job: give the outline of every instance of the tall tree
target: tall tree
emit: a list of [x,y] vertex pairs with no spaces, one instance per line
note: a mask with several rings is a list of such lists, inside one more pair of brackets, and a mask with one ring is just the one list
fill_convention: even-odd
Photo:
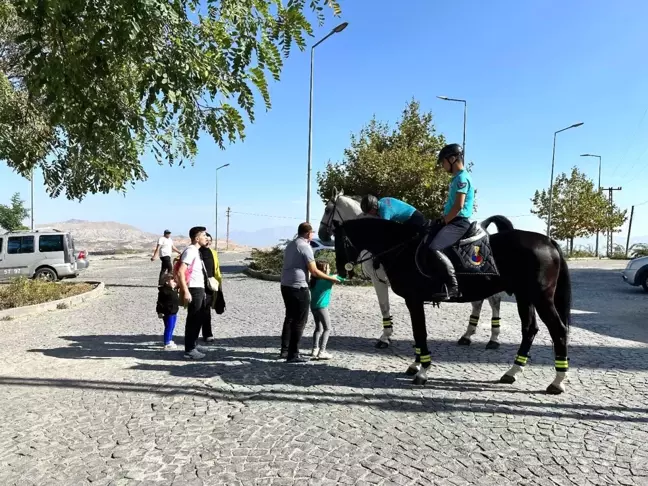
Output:
[[35,166],[42,170],[49,195],[56,196],[63,192],[69,199],[80,199],[88,193],[122,191],[132,183],[147,179],[139,157],[152,151],[159,163],[186,164],[197,154],[197,140],[204,131],[220,146],[244,137],[245,117],[254,122],[255,88],[267,110],[271,107],[267,75],[279,81],[284,59],[295,44],[302,50],[313,28],[307,18],[313,10],[320,24],[324,21],[324,7],[341,14],[336,0],[269,0],[104,0],[100,2],[56,0],[0,0],[0,159],[25,177]]
[[0,204],[0,227],[7,231],[13,231],[25,229],[29,229],[22,224],[24,220],[29,217],[30,211],[24,207],[24,201],[20,199],[19,193],[15,193],[12,197],[9,205]]
[[[569,176],[565,173],[558,175],[553,186],[552,221],[550,232],[552,238],[567,241],[570,253],[573,249],[573,242],[575,238],[591,236],[598,231],[607,232],[611,227],[613,231],[618,231],[626,219],[626,211],[620,209],[615,205],[611,204],[604,194],[600,193],[591,179],[574,167]],[[536,191],[532,199],[533,207],[530,212],[536,215],[546,223],[548,218],[549,194],[546,190]]]
[[400,119],[394,128],[373,118],[357,135],[352,135],[350,145],[344,152],[344,159],[340,162],[329,162],[323,172],[318,173],[318,192],[323,201],[328,200],[334,187],[342,189],[348,194],[362,195],[370,192],[378,197],[393,196],[412,204],[430,218],[440,216],[448,190],[450,176],[436,165],[438,152],[445,143],[444,137],[436,132],[433,122],[432,112],[421,113],[419,101],[411,100],[403,111]]

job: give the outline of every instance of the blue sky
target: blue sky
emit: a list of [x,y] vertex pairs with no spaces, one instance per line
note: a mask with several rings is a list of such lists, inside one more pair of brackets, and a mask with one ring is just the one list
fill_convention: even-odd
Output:
[[[614,196],[623,208],[648,200],[648,115],[648,66],[643,62],[647,36],[648,2],[633,0],[618,4],[601,0],[503,2],[414,0],[400,3],[342,0],[343,19],[330,18],[324,27],[316,29],[317,40],[344,19],[350,26],[316,49],[313,154],[314,171],[321,170],[329,159],[339,160],[352,132],[357,132],[374,114],[380,119],[395,123],[408,100],[417,97],[423,108],[434,112],[437,128],[452,141],[462,142],[462,105],[436,99],[439,94],[468,100],[467,158],[474,162],[473,178],[479,193],[479,220],[497,212],[512,217],[517,227],[542,231],[543,224],[529,213],[532,192],[549,184],[553,132],[577,122],[585,122],[584,126],[557,135],[556,174],[577,165],[596,180],[597,160],[578,156],[587,152],[603,155],[603,186],[623,186]],[[37,183],[35,216],[37,224],[73,218],[128,223],[156,233],[167,227],[180,234],[198,222],[214,228],[214,170],[217,165],[232,164],[219,172],[219,234],[225,234],[225,207],[235,212],[282,216],[286,219],[234,214],[231,230],[246,230],[298,224],[305,215],[309,53],[296,50],[286,62],[281,82],[271,84],[273,108],[267,113],[259,105],[256,124],[248,126],[246,140],[221,151],[205,136],[193,168],[161,167],[150,161],[144,163],[150,179],[123,194],[88,196],[81,204],[60,199],[50,201]],[[4,166],[0,168],[0,195],[5,203],[16,190],[28,201],[30,184]],[[634,235],[648,235],[648,204],[635,208]],[[320,220],[323,206],[315,195],[312,220]]]

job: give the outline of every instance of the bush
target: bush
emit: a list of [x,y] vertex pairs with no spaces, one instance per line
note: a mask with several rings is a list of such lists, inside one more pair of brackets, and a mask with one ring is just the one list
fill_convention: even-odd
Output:
[[638,243],[636,244],[635,244],[630,247],[629,254],[631,258],[638,258],[648,256],[648,244],[644,243]]
[[58,300],[87,292],[94,288],[93,284],[81,283],[76,283],[72,284],[48,282],[21,277],[14,279],[8,284],[4,285],[0,285],[0,310],[7,309],[43,303]]
[[[278,245],[268,250],[252,249],[251,256],[252,261],[249,266],[253,270],[259,271],[269,275],[281,275],[283,267],[283,249]],[[337,270],[335,258],[335,252],[330,250],[322,250],[316,254],[316,260],[323,260],[329,263],[331,272],[336,274]],[[360,264],[354,270],[355,278],[348,281],[351,285],[357,285],[369,283],[370,281],[363,273]]]

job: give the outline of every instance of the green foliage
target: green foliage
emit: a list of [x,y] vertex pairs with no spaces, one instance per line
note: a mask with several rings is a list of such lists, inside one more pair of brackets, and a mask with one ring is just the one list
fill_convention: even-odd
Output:
[[644,243],[636,243],[638,244],[631,245],[628,253],[631,258],[638,258],[648,256],[648,244]]
[[19,193],[15,193],[11,198],[10,205],[0,204],[0,227],[9,232],[14,231],[28,229],[27,227],[23,225],[23,220],[29,217],[30,211],[24,207],[24,201],[21,200]]
[[271,275],[280,275],[283,267],[283,249],[279,246],[275,246],[268,250],[252,249],[251,256],[252,261],[249,266],[252,269]]
[[32,305],[54,301],[88,292],[94,288],[93,284],[82,283],[66,284],[62,283],[46,282],[38,279],[34,280],[22,277],[14,279],[7,285],[0,285],[0,310]]
[[[560,174],[554,182],[553,191],[551,237],[560,240],[569,241],[569,252],[573,251],[573,242],[574,238],[591,236],[598,231],[607,232],[610,228],[614,232],[618,232],[627,218],[627,212],[610,203],[603,193],[599,192],[593,181],[589,179],[574,166],[570,176],[564,173]],[[533,207],[530,212],[536,215],[546,222],[548,217],[549,199],[548,190],[536,191],[532,199]]]
[[443,136],[438,134],[434,126],[432,113],[421,113],[419,102],[413,100],[408,103],[395,127],[390,129],[389,124],[372,119],[357,135],[351,135],[350,147],[344,151],[344,161],[335,163],[329,161],[324,172],[317,174],[319,188],[318,192],[323,201],[327,201],[333,192],[333,188],[344,189],[345,193],[351,195],[361,195],[372,193],[379,197],[393,196],[410,203],[430,218],[438,217],[442,211],[447,195],[450,176],[436,165],[438,153],[446,142]]
[[584,247],[583,246],[572,249],[570,253],[569,247],[564,249],[565,253],[569,253],[569,258],[594,258],[596,255],[594,248],[590,246]]
[[220,147],[244,137],[245,117],[254,122],[255,90],[267,110],[271,107],[267,76],[279,81],[284,59],[294,45],[304,50],[307,36],[313,35],[308,12],[314,12],[320,25],[324,19],[324,8],[330,8],[335,16],[341,14],[337,0],[238,0],[209,0],[147,1],[105,0],[98,2],[55,0],[0,0],[0,159],[25,177],[35,166],[42,170],[49,195],[56,196],[63,192],[69,199],[80,199],[89,193],[122,191],[135,182],[147,179],[139,158],[152,150],[158,163],[189,164],[196,154],[199,135],[205,131]]

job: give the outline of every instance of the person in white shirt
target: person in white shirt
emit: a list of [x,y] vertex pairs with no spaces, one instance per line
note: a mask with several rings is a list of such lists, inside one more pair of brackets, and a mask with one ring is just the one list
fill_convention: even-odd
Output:
[[172,274],[173,270],[171,259],[173,252],[180,254],[181,252],[175,247],[171,238],[171,232],[167,229],[162,237],[160,237],[158,241],[152,257],[150,258],[153,262],[159,253],[161,264],[161,268],[159,276],[159,281],[158,285],[160,285],[163,277],[165,273]]
[[196,345],[206,314],[209,316],[210,309],[206,304],[205,280],[204,275],[204,267],[199,248],[206,245],[206,227],[192,227],[189,233],[191,243],[183,252],[180,258],[180,263],[177,273],[181,301],[187,309],[187,317],[185,329],[185,351],[184,358],[189,359],[201,359],[206,356],[198,350]]

